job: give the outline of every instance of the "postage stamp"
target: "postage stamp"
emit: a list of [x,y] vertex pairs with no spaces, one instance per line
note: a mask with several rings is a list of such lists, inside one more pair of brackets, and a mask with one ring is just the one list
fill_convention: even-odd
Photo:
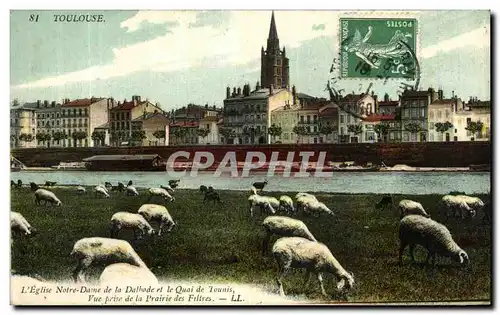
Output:
[[340,41],[341,55],[340,62],[342,78],[402,78],[415,79],[416,58],[415,53],[417,42],[417,19],[411,18],[340,18],[341,32]]

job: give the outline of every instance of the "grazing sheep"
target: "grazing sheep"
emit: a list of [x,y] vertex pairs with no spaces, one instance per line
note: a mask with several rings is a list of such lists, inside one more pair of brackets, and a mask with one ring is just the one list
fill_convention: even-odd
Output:
[[264,219],[262,224],[264,229],[266,233],[263,243],[262,253],[264,256],[267,250],[269,241],[272,235],[275,234],[282,237],[288,236],[289,237],[297,236],[298,237],[302,237],[315,242],[317,241],[307,227],[302,221],[295,219],[283,216],[269,216]]
[[354,285],[354,278],[353,274],[345,270],[333,255],[326,245],[318,242],[310,241],[301,237],[282,237],[276,241],[272,249],[273,256],[274,256],[279,268],[278,276],[276,280],[279,287],[280,295],[285,295],[283,290],[282,279],[287,273],[290,268],[304,268],[307,270],[306,279],[303,287],[305,287],[312,273],[316,274],[323,295],[327,297],[323,284],[322,272],[332,273],[337,279],[337,290],[342,291],[345,289],[351,289]]
[[311,200],[316,201],[318,201],[316,197],[314,195],[306,193],[298,193],[296,196],[296,205],[297,203],[296,209],[297,213],[301,211],[304,211],[304,205]]
[[134,235],[134,239],[137,239],[137,235],[136,232],[139,231],[139,238],[141,238],[146,234],[150,236],[156,232],[141,214],[126,212],[117,212],[112,216],[111,221],[111,237],[116,239],[119,231],[125,228],[133,230]]
[[45,184],[45,186],[55,186],[57,182],[50,181],[46,181]]
[[154,204],[144,204],[138,209],[138,213],[143,216],[148,222],[155,221],[159,223],[158,235],[159,237],[166,226],[166,233],[171,231],[176,225],[170,214],[165,206]]
[[45,205],[49,202],[54,205],[54,203],[57,207],[62,205],[62,203],[53,192],[43,189],[39,188],[41,189],[36,190],[34,194],[35,196],[35,204],[40,205],[43,200]]
[[12,180],[11,181],[11,189],[12,187],[17,188],[17,187],[16,183]]
[[213,190],[207,190],[205,193],[204,197],[203,202],[208,201],[212,201],[220,203],[222,203],[220,196],[218,192],[212,189]]
[[207,186],[203,185],[202,184],[199,188],[199,191],[202,193],[206,193],[208,189]]
[[32,182],[30,182],[30,187],[31,191],[35,192],[35,191],[39,189],[39,187],[36,183]]
[[111,189],[111,191],[116,191],[123,192],[125,189],[125,187],[123,183],[120,182],[119,181],[117,186],[113,186]]
[[169,180],[169,186],[173,188],[177,188],[180,181],[180,179],[175,179],[177,180]]
[[76,188],[77,192],[82,194],[86,193],[86,188],[82,186],[79,186]]
[[450,216],[460,216],[463,220],[467,217],[475,217],[476,213],[481,210],[484,206],[483,202],[480,198],[463,195],[446,195],[442,197],[441,202],[446,210],[446,216],[447,220]]
[[430,218],[430,216],[425,210],[421,204],[421,203],[414,201],[405,199],[400,201],[398,205],[400,212],[400,218],[402,218],[407,215],[419,215],[423,216],[427,218]]
[[73,272],[73,278],[75,282],[85,282],[85,273],[90,266],[95,265],[109,264],[122,262],[147,269],[146,265],[128,242],[123,240],[99,237],[91,237],[89,238],[82,238],[75,243],[72,251],[70,254],[71,257],[77,260],[77,266]]
[[129,185],[129,186],[126,187],[126,190],[127,196],[139,196],[139,194],[137,190],[134,186]]
[[93,189],[95,190],[95,194],[96,196],[99,195],[106,197],[104,198],[108,198],[111,196],[108,193],[108,192],[104,186],[97,186]]
[[278,210],[279,212],[282,208],[283,209],[289,214],[294,213],[295,211],[292,198],[286,195],[282,195],[279,199],[279,205]]
[[169,193],[172,194],[174,193],[174,189],[169,185],[166,186],[160,185],[160,189],[161,188],[165,190]]
[[267,198],[263,198],[263,196],[253,194],[247,198],[250,206],[250,217],[253,217],[253,208],[256,206],[260,207],[261,211],[262,212],[267,211],[273,214],[277,212],[276,211]]
[[405,248],[409,245],[411,259],[415,263],[414,250],[416,245],[420,245],[427,249],[428,253],[426,264],[432,256],[434,267],[436,264],[436,258],[437,254],[451,258],[462,264],[469,264],[469,258],[466,252],[459,247],[453,239],[449,230],[443,225],[429,218],[424,217],[420,215],[407,215],[400,221],[399,230],[400,245],[399,258],[399,264],[402,265],[402,256]]
[[23,184],[22,180],[18,179],[17,182],[17,186],[18,188],[22,188]]
[[384,209],[388,206],[392,206],[393,204],[393,200],[392,195],[386,195],[382,197],[381,200],[376,203],[375,208],[376,209]]
[[99,282],[102,285],[120,285],[124,283],[124,281],[128,285],[158,285],[158,280],[154,274],[148,269],[139,267],[126,263],[116,263],[107,266],[100,275]]
[[255,188],[261,191],[262,191],[267,184],[268,182],[266,178],[264,182],[255,182],[251,185]]
[[34,229],[24,217],[23,215],[18,212],[16,212],[12,211],[10,216],[11,230],[12,232],[29,236],[35,235],[37,231]]
[[132,180],[129,180],[128,184],[126,185],[128,186],[132,186],[133,184]]
[[307,199],[307,196],[305,200],[302,204],[303,208],[303,212],[306,214],[316,214],[316,217],[320,217],[321,213],[325,213],[331,216],[335,215],[333,211],[328,208],[323,202],[319,202],[318,200],[311,199]]
[[109,182],[105,182],[104,187],[108,190],[112,188],[114,186]]
[[175,201],[175,198],[171,196],[167,190],[163,188],[159,188],[153,187],[155,188],[151,188],[148,190],[150,195],[148,202],[155,196],[159,196],[163,198],[168,201],[172,202]]

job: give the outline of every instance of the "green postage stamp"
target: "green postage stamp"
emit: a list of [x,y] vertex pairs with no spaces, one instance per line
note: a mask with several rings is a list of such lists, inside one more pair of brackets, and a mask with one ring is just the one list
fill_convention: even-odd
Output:
[[411,80],[415,78],[418,63],[415,52],[417,41],[417,20],[413,18],[340,18],[340,47],[341,51],[340,66],[340,74],[342,78],[406,78]]

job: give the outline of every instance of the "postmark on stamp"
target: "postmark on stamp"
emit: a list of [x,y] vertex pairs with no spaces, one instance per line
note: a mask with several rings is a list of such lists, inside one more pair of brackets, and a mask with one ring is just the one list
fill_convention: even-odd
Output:
[[341,52],[340,61],[340,78],[389,78],[414,80],[416,76],[417,61],[414,53],[417,43],[417,19],[411,18],[340,18],[340,48]]

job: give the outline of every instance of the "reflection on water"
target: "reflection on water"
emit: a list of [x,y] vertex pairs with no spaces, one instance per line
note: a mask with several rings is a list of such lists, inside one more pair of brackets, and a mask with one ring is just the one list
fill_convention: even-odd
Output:
[[[257,174],[252,174],[248,177],[232,177],[228,174],[217,177],[210,173],[200,173],[195,177],[190,176],[189,173],[182,177],[178,189],[198,189],[200,185],[212,186],[217,189],[242,190],[247,190],[253,182],[268,179],[268,184],[265,190],[272,191],[320,191],[336,193],[380,193],[413,194],[443,194],[453,191],[460,191],[469,194],[490,192],[490,172],[430,172],[422,173],[388,172],[334,172],[331,177],[324,178],[316,177],[295,178],[276,175],[268,178],[267,173]],[[26,172],[11,172],[11,179],[15,181],[20,179],[26,184],[32,181],[38,184],[43,184],[47,181],[54,181],[59,184],[78,185],[94,185],[110,181],[114,186],[119,182],[127,183],[131,179],[136,187],[154,187],[167,184],[169,179],[174,179],[166,172],[104,172],[72,171]]]

